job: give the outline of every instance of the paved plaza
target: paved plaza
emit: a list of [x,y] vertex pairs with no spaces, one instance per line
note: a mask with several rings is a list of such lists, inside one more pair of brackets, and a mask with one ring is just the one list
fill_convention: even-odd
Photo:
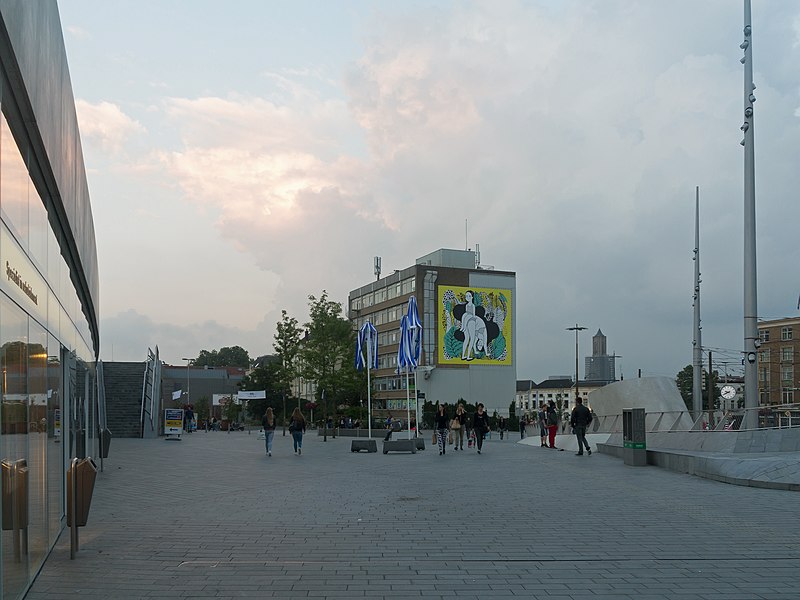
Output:
[[697,600],[799,599],[800,493],[736,486],[651,467],[628,467],[619,460],[596,452],[590,457],[514,443],[519,439],[487,441],[482,456],[472,451],[439,453],[434,447],[415,454],[350,453],[350,438],[327,439],[307,434],[302,456],[293,454],[290,436],[277,434],[271,459],[255,433],[196,432],[179,441],[115,439],[97,481],[88,525],[80,531],[80,553],[70,561],[69,533],[66,529],[27,596],[28,600],[135,598],[526,598],[556,600]]

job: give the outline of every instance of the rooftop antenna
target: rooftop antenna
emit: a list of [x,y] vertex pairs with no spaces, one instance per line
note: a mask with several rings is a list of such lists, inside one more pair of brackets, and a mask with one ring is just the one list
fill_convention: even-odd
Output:
[[465,219],[465,250],[469,250],[468,243],[468,219]]
[[475,268],[478,269],[480,268],[480,245],[476,243],[475,258]]
[[376,280],[379,280],[381,275],[381,257],[379,256],[375,256],[374,259],[374,273],[376,276]]

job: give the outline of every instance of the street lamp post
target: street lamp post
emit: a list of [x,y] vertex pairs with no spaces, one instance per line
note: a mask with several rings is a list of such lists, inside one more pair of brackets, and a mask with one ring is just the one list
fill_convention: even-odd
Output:
[[566,330],[575,331],[575,393],[576,401],[579,396],[579,356],[578,335],[579,331],[586,330],[587,327],[580,326],[577,324],[573,327],[566,328]]
[[[187,380],[186,401],[186,405],[190,405],[190,390],[189,377],[190,369],[189,371],[190,366],[194,359],[184,357],[181,359],[187,361]],[[186,424],[188,428],[187,432],[191,432],[191,423]]]
[[186,400],[186,404],[190,404],[190,380],[189,376],[190,372],[190,366],[194,361],[194,359],[183,357],[181,360],[187,361],[187,381]]

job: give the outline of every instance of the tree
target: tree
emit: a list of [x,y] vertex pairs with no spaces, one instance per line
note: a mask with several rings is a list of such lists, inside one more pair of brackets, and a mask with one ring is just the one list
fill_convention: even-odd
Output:
[[267,406],[272,407],[274,412],[278,414],[281,400],[282,385],[280,379],[280,364],[277,359],[269,360],[255,368],[243,378],[239,385],[240,389],[244,391],[255,391],[264,390],[266,394],[266,399],[255,399],[247,401],[247,414],[253,418],[258,419],[265,413]]
[[350,321],[343,317],[341,304],[328,299],[327,292],[323,290],[319,298],[309,295],[309,313],[310,319],[305,325],[308,334],[300,347],[298,354],[301,363],[300,372],[305,379],[316,383],[318,398],[322,401],[324,392],[323,412],[327,418],[329,412],[328,407],[351,403],[353,399],[352,395],[362,378],[361,374],[355,369],[353,358],[356,336]]
[[[693,392],[693,369],[692,365],[687,365],[677,374],[676,379],[677,386],[688,410],[694,411]],[[702,386],[701,390],[702,398],[702,403],[701,410],[708,410],[708,399],[709,381],[708,372],[702,368]],[[711,384],[710,388],[712,392],[713,405],[715,409],[719,407],[719,398],[718,383],[720,378],[718,371],[714,370],[711,375]]]
[[676,381],[679,392],[688,410],[693,410],[693,369],[692,365],[687,365],[676,375]]
[[283,406],[283,419],[285,425],[286,417],[286,397],[290,395],[291,384],[298,374],[298,364],[297,359],[300,347],[302,329],[299,327],[297,319],[288,316],[287,311],[281,310],[281,320],[277,324],[273,347],[276,354],[276,361],[278,365],[277,378],[281,387],[281,395]]
[[201,350],[197,358],[194,359],[193,364],[199,367],[205,366],[218,367],[233,367],[248,368],[251,362],[248,352],[239,346],[223,347],[219,351],[215,350],[209,351],[205,350]]

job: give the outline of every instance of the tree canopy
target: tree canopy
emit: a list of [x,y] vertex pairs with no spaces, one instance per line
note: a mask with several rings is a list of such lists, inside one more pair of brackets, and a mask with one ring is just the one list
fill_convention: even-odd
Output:
[[192,361],[195,366],[226,367],[232,367],[249,368],[251,362],[248,352],[240,346],[234,346],[232,347],[224,347],[217,350],[208,351],[204,349],[200,351],[199,356]]
[[334,407],[339,404],[352,402],[358,398],[363,387],[361,374],[355,369],[353,360],[356,335],[349,320],[342,316],[342,304],[328,299],[327,292],[323,290],[319,298],[309,295],[309,310],[310,320],[305,324],[307,335],[300,346],[300,373],[305,379],[316,382],[317,388],[317,397],[320,401],[324,390],[323,411],[332,401]]
[[[677,386],[688,410],[694,411],[693,390],[693,369],[692,365],[687,365],[677,374],[676,378]],[[702,401],[701,410],[708,410],[708,392],[709,386],[708,377],[708,373],[704,368],[702,371]],[[712,396],[714,403],[714,408],[719,407],[719,393],[718,389],[719,375],[718,371],[714,370],[711,377],[711,384]]]

